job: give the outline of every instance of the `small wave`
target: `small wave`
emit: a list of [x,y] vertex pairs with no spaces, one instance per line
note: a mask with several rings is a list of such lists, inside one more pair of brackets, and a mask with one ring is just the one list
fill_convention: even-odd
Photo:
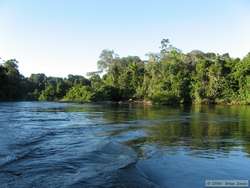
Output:
[[127,146],[114,142],[107,142],[109,143],[104,143],[97,147],[96,150],[90,153],[83,156],[82,159],[84,163],[79,170],[76,175],[73,181],[69,186],[76,187],[82,187],[86,186],[91,187],[153,187],[157,187],[153,183],[148,180],[136,167],[135,165],[137,161],[137,155],[134,150]]
[[37,122],[42,122],[55,121],[55,122],[60,121],[70,121],[70,119],[68,118],[53,118],[49,119],[32,119],[28,121]]
[[0,168],[5,166],[27,158],[34,153],[38,149],[37,145],[45,140],[50,136],[54,136],[56,133],[49,131],[48,132],[44,132],[37,136],[29,138],[24,138],[18,139],[18,140],[15,144],[11,145],[9,149],[13,152],[5,155],[0,155]]
[[34,152],[35,149],[30,149],[32,150],[25,151],[18,153],[14,154],[14,153],[7,155],[3,157],[1,157],[0,164],[0,169],[8,165],[19,161],[24,159],[28,159],[30,154]]

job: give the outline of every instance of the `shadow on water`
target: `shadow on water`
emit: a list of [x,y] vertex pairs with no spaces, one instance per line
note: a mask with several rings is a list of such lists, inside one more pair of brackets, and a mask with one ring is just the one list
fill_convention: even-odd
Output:
[[[133,146],[145,144],[156,144],[161,147],[168,146],[179,146],[188,147],[193,150],[221,150],[225,152],[233,149],[236,147],[241,147],[249,156],[250,152],[250,107],[246,106],[230,106],[232,107],[224,106],[194,106],[190,108],[170,109],[168,107],[164,108],[155,108],[145,111],[141,119],[136,116],[139,120],[144,118],[148,120],[144,125],[125,128],[118,131],[120,133],[129,131],[132,129],[143,129],[147,134],[142,137],[128,140],[127,144]],[[116,134],[117,130],[112,133]]]

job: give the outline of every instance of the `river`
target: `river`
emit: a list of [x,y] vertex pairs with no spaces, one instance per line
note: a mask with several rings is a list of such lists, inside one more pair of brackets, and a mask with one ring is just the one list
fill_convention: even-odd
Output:
[[148,187],[195,188],[204,187],[206,180],[248,180],[250,176],[250,106],[200,106],[182,107],[148,106],[129,104],[120,105],[110,104],[79,104],[44,102],[1,102],[0,107],[0,187],[16,187],[20,188],[37,187]]

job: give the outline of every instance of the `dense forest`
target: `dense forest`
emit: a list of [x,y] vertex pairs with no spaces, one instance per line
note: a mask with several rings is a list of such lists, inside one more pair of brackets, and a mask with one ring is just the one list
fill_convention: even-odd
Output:
[[136,56],[120,57],[111,50],[103,50],[98,61],[98,71],[88,73],[87,77],[76,75],[70,75],[66,78],[48,77],[44,74],[33,74],[27,78],[20,74],[18,67],[18,62],[14,59],[4,61],[0,66],[0,100],[5,101],[28,100],[61,101],[89,102],[92,101],[125,101],[129,100],[144,101],[152,101],[153,103],[170,104],[199,103],[241,104],[250,104],[250,53],[242,59],[229,57],[229,54],[206,53],[196,50],[186,54],[170,44],[168,39],[163,39],[161,42],[160,52],[147,54],[149,60],[145,61]]

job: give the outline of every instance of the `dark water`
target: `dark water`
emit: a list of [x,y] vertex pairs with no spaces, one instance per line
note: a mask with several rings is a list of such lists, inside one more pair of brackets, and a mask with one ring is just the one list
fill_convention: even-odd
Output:
[[87,104],[83,105],[55,103],[23,102],[16,103],[0,103],[0,187],[91,187],[175,187],[179,188],[190,187],[204,187],[205,179],[226,179],[231,180],[236,179],[245,180],[250,179],[250,106],[218,106],[214,107],[200,106],[187,108],[153,107],[148,107],[128,105],[95,105]]

